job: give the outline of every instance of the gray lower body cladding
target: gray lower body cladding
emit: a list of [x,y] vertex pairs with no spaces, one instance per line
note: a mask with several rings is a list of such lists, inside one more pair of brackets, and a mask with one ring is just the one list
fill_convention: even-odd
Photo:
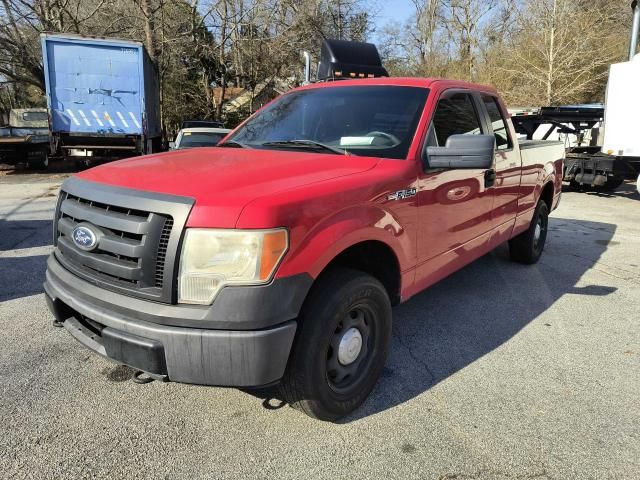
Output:
[[[274,281],[269,285],[258,288],[235,287],[223,289],[211,307],[166,305],[107,291],[77,277],[62,267],[55,257],[51,256],[48,262],[45,287],[48,304],[55,316],[78,341],[100,355],[168,380],[195,384],[245,387],[266,385],[279,380],[284,372],[296,329],[296,318],[312,281],[308,275],[302,275]],[[195,327],[199,318],[203,327]]]

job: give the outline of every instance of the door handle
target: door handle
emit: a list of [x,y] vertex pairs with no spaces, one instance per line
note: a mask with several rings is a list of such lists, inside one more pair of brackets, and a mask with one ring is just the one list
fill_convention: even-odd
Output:
[[485,171],[484,175],[485,187],[486,188],[492,187],[495,183],[496,177],[496,173],[494,169],[490,169]]

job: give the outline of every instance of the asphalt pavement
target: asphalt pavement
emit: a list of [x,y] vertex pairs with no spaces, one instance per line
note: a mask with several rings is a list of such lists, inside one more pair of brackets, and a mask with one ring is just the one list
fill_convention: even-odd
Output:
[[130,381],[132,371],[102,359],[82,347],[63,329],[54,328],[42,292],[46,257],[51,250],[51,223],[57,191],[64,174],[22,174],[0,176],[0,478],[77,478],[374,479],[639,479],[640,467],[640,197],[630,183],[614,194],[566,192],[551,219],[548,245],[539,264],[530,267],[511,263],[503,246],[395,309],[392,350],[382,377],[369,399],[356,413],[339,424],[314,421],[278,401],[237,390],[155,382],[141,386]]

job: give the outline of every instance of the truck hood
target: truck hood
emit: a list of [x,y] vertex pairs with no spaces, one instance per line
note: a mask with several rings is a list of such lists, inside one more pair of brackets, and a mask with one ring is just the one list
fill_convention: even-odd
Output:
[[86,180],[119,187],[190,197],[196,201],[187,225],[191,227],[207,227],[234,228],[244,206],[257,198],[303,186],[365,171],[374,167],[379,161],[375,158],[292,151],[219,148],[193,149],[146,156],[114,162],[81,172],[77,176]]

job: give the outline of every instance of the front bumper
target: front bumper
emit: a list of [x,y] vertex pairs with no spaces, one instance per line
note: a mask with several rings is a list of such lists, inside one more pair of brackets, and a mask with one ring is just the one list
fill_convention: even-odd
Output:
[[[49,259],[44,287],[49,307],[59,322],[82,344],[104,357],[149,373],[152,377],[194,384],[243,387],[267,385],[280,379],[284,372],[296,329],[295,319],[311,283],[311,278],[305,275],[288,278],[283,291],[281,282],[242,291],[240,295],[232,289],[222,296],[224,289],[211,307],[167,305],[131,297],[105,290],[77,277],[62,267],[53,254]],[[194,327],[199,318],[205,328]],[[235,299],[237,311],[230,311]],[[229,311],[226,318],[221,317],[223,311]],[[244,330],[249,324],[254,329]]]

